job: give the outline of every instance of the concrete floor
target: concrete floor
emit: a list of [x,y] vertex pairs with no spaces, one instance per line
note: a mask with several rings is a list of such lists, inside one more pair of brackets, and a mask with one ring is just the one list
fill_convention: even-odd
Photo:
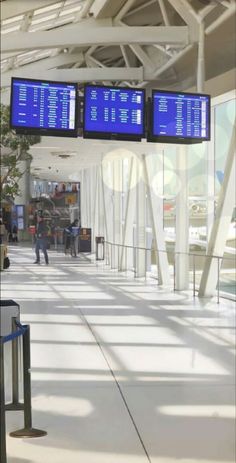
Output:
[[[188,292],[177,293],[156,287],[156,281],[140,281],[107,269],[103,263],[96,264],[85,258],[74,258],[50,251],[50,265],[33,265],[34,255],[32,249],[13,245],[10,249],[11,268],[2,273],[2,299],[14,299],[21,306],[21,321],[31,325],[31,345],[33,426],[47,431],[47,437],[35,439],[15,439],[7,437],[8,463],[197,463],[227,463],[235,461],[235,392],[234,385],[235,363],[234,352],[235,330],[235,303],[223,299],[218,306],[214,300],[194,300]],[[7,412],[7,432],[23,427],[23,412]]]

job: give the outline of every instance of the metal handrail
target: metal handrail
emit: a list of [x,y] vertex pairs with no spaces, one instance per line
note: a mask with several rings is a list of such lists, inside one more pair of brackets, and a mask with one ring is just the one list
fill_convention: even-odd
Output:
[[235,258],[220,256],[205,254],[201,254],[186,252],[174,251],[160,250],[156,248],[148,248],[137,246],[128,245],[116,243],[113,243],[105,240],[104,243],[105,244],[122,247],[140,250],[149,251],[153,251],[159,253],[161,252],[166,253],[171,253],[175,255],[177,254],[182,255],[192,256],[201,257],[207,257],[212,258],[225,259],[235,261]]
[[[179,255],[184,256],[188,256],[193,258],[193,297],[197,296],[196,295],[196,274],[195,261],[195,257],[201,258],[202,257],[204,258],[217,259],[217,303],[219,303],[220,295],[220,261],[224,260],[235,261],[235,258],[220,256],[205,254],[193,253],[189,252],[185,252],[166,250],[161,250],[152,247],[148,248],[139,246],[127,245],[118,243],[114,243],[109,241],[104,240],[104,245],[116,246],[118,249],[121,247],[125,248],[126,254],[125,252],[126,270],[127,272],[127,249],[132,249],[136,251],[139,250],[145,251],[145,262],[147,263],[146,255],[147,251],[151,252],[160,253],[172,254],[174,257],[173,267],[174,273],[173,280],[174,278],[174,291],[176,290],[175,283],[175,277],[176,273],[175,264],[175,257]],[[112,252],[111,254],[111,266],[113,266],[112,261],[113,263]],[[118,255],[118,269],[120,260]],[[134,269],[134,273],[136,273],[135,268]],[[145,264],[145,269],[147,266]],[[145,273],[146,276],[146,270]]]

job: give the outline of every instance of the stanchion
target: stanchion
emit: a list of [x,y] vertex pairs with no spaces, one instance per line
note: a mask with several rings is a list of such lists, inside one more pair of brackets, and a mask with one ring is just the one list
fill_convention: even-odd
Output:
[[1,463],[5,463],[7,462],[6,457],[6,434],[5,413],[5,394],[4,373],[4,350],[3,337],[0,337],[0,449]]
[[[12,402],[6,405],[5,408],[6,411],[15,411],[24,410],[24,404],[19,402],[19,366],[18,345],[18,338],[16,338],[12,340]],[[17,327],[17,319],[13,317],[12,320],[12,332],[15,332]]]
[[39,429],[32,428],[32,417],[31,394],[31,374],[30,370],[31,366],[30,357],[30,329],[29,325],[25,325],[25,330],[23,336],[23,367],[24,373],[23,371],[24,385],[24,428],[10,433],[10,436],[16,438],[30,438],[41,437],[47,435],[47,432]]

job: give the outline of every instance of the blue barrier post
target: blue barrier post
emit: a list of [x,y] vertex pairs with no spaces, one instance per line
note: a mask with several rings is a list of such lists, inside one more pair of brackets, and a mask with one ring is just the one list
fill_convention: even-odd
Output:
[[1,463],[6,463],[6,434],[5,413],[5,386],[4,381],[5,383],[4,376],[4,350],[3,337],[0,337],[0,451]]
[[[19,342],[18,338],[16,338],[12,340],[12,402],[7,404],[5,407],[6,412],[7,411],[15,411],[24,410],[24,404],[19,402],[19,362],[18,357],[19,359],[18,348]],[[16,318],[12,318],[12,332],[16,332],[17,328],[17,320]]]
[[[6,429],[5,414],[6,410],[17,410],[20,405],[24,412],[24,428],[10,433],[10,437],[27,438],[41,437],[47,435],[47,432],[39,429],[32,428],[32,418],[31,395],[30,361],[30,329],[29,325],[22,325],[15,319],[17,330],[5,336],[0,336],[0,451],[1,463],[7,463],[6,446]],[[5,390],[4,367],[4,343],[11,341],[12,342],[16,341],[19,336],[23,336],[23,360],[24,392],[24,404],[14,403],[14,398],[12,403],[9,408],[5,403]],[[17,401],[18,399],[18,386],[14,389],[17,393]],[[17,367],[18,369],[18,362]],[[18,381],[18,374],[17,379]]]

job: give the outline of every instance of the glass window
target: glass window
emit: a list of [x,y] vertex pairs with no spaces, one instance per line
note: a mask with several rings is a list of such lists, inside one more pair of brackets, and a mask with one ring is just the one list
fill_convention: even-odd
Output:
[[221,185],[223,180],[225,164],[227,156],[230,143],[235,116],[236,103],[235,100],[231,100],[216,106],[215,111],[215,194],[218,195],[220,190]]

